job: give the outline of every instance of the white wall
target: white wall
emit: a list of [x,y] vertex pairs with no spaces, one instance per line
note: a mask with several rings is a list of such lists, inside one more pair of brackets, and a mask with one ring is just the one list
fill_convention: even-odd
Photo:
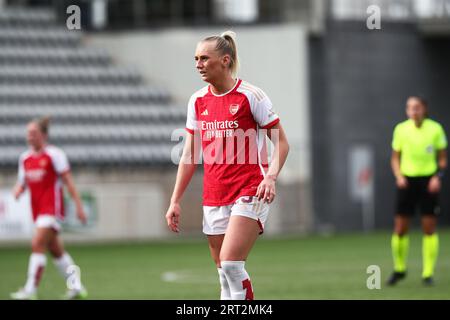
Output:
[[[287,133],[291,147],[291,152],[280,179],[286,182],[308,181],[310,177],[310,146],[308,100],[307,30],[297,23],[292,25],[245,27],[233,28],[237,34],[238,48],[241,64],[240,77],[263,89],[270,97]],[[149,83],[168,88],[178,106],[185,108],[190,95],[206,84],[200,80],[194,66],[194,53],[197,42],[204,37],[222,32],[224,28],[207,28],[185,29],[177,28],[173,29],[105,34],[93,34],[87,37],[88,44],[107,49],[118,63],[137,67]]]
[[[85,227],[68,228],[67,223],[62,234],[65,241],[74,242],[114,241],[121,240],[154,239],[176,237],[167,227],[165,216],[174,182],[176,173],[176,167],[169,169],[137,169],[133,170],[117,169],[96,170],[92,169],[74,169],[74,181],[80,194],[87,193],[93,197],[96,211],[95,222]],[[14,171],[0,172],[0,244],[26,243],[30,241],[34,229],[31,217],[31,206],[28,191],[19,202],[14,200],[11,191],[16,181],[16,172]],[[201,235],[202,208],[201,210],[202,178],[198,171],[194,176],[181,204],[183,212],[181,227],[183,235]],[[75,220],[74,215],[70,217],[70,209],[66,207],[66,220]]]

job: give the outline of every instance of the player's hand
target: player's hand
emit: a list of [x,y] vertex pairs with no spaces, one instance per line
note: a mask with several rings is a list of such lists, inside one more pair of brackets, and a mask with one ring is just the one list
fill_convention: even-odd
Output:
[[263,201],[268,203],[272,203],[276,195],[275,180],[275,178],[271,176],[266,176],[260,184],[257,189],[256,197],[260,200],[263,199]]
[[167,223],[170,230],[177,233],[179,232],[179,221],[181,210],[181,206],[177,203],[171,203],[168,209],[165,218],[166,216]]
[[18,185],[16,186],[15,186],[13,191],[14,197],[17,201],[19,199],[21,195],[24,191],[24,190],[23,186],[19,185]]
[[428,186],[428,191],[431,193],[437,193],[440,191],[441,187],[441,182],[439,177],[437,176],[433,176],[430,180]]
[[83,208],[78,208],[77,211],[77,216],[81,223],[85,225],[87,222],[87,217],[86,213],[85,213]]
[[408,187],[408,183],[407,179],[403,176],[399,176],[398,178],[397,176],[396,183],[398,188],[402,189],[406,189]]

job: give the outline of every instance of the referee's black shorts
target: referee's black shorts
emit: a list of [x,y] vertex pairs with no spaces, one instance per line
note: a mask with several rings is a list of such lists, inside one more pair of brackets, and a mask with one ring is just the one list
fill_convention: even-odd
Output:
[[439,193],[431,193],[428,191],[428,187],[431,176],[427,176],[425,177],[406,177],[408,184],[407,188],[401,189],[397,187],[397,193],[396,214],[401,215],[411,216],[415,214],[417,209],[421,215],[438,215],[440,212]]

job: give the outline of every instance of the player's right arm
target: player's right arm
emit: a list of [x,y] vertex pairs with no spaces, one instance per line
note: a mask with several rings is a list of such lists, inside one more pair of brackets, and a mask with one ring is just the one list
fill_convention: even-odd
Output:
[[406,188],[407,186],[407,180],[403,175],[401,172],[400,166],[401,152],[399,151],[393,150],[392,152],[391,161],[391,165],[393,173],[396,179],[396,183],[399,188]]
[[407,180],[404,176],[401,171],[401,157],[402,143],[401,126],[397,125],[394,130],[392,144],[391,167],[394,175],[396,179],[396,183],[399,188],[406,188],[408,184]]
[[13,191],[14,197],[17,201],[21,195],[22,195],[25,190],[25,188],[22,184],[18,183],[17,183],[14,188]]
[[16,184],[14,188],[13,189],[13,194],[15,199],[18,200],[21,195],[22,195],[26,188],[25,183],[25,172],[23,160],[23,156],[22,155],[19,159],[18,170],[18,179]]
[[181,212],[180,201],[188,185],[191,180],[196,168],[196,151],[195,149],[197,136],[187,132],[185,143],[179,165],[175,184],[169,207],[166,214],[166,218],[169,229],[175,232],[179,232],[179,221]]

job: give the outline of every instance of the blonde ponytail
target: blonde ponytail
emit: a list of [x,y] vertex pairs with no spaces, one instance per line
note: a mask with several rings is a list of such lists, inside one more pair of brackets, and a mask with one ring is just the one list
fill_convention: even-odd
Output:
[[43,117],[32,120],[32,123],[35,123],[43,134],[48,135],[49,131],[49,127],[51,118],[48,116],[44,116],[46,117]]
[[216,41],[216,50],[222,55],[228,54],[230,57],[230,62],[229,66],[231,73],[233,77],[237,77],[237,75],[239,68],[239,59],[237,51],[236,38],[236,33],[230,30],[224,32],[219,36],[211,36],[202,40],[205,41]]
[[221,34],[221,38],[222,37],[228,42],[231,49],[231,53],[230,54],[231,60],[230,67],[233,77],[236,77],[239,70],[240,65],[239,64],[239,59],[237,50],[236,39],[236,33],[230,30],[227,30]]

